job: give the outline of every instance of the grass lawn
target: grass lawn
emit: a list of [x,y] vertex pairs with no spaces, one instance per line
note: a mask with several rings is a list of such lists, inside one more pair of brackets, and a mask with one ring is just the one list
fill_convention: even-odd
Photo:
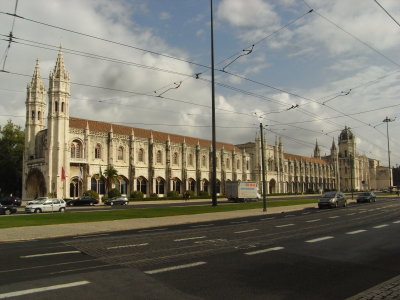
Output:
[[[184,215],[219,212],[263,208],[263,201],[258,202],[227,204],[220,204],[215,207],[208,205],[195,206],[175,207],[162,207],[142,208],[120,209],[116,210],[81,212],[67,211],[64,213],[50,213],[36,214],[18,215],[4,216],[0,217],[0,228],[4,228],[30,226],[35,226],[57,224],[79,223],[116,220],[139,218],[148,218],[169,216]],[[291,200],[267,200],[267,207],[273,207],[297,205],[303,204],[316,203],[318,199],[295,199]]]

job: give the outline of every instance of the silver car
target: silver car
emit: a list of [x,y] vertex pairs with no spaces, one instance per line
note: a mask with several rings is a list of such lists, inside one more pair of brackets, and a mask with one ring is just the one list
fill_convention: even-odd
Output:
[[66,202],[62,199],[54,198],[50,198],[48,199],[44,199],[38,200],[32,203],[27,205],[25,208],[25,212],[27,213],[31,213],[52,212],[64,212],[66,207]]
[[336,191],[332,191],[324,194],[319,198],[318,202],[318,206],[319,208],[328,207],[332,207],[330,208],[342,206],[345,207],[347,206],[347,201],[345,195],[341,192]]

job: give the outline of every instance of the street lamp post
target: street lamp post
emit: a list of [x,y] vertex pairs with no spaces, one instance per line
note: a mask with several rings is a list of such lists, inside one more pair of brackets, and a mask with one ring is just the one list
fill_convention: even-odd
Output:
[[389,135],[389,131],[388,126],[389,122],[393,122],[394,120],[387,117],[382,121],[385,122],[387,125],[387,141],[388,155],[388,159],[389,177],[389,190],[391,190],[392,183],[391,182],[391,169],[390,154],[390,150]]
[[211,66],[212,88],[212,177],[211,175],[212,183],[212,206],[217,206],[216,183],[216,133],[215,110],[215,89],[214,66],[214,45],[213,22],[213,0],[210,0],[211,20]]
[[265,213],[267,209],[266,204],[266,176],[264,150],[264,142],[263,127],[262,123],[260,123],[260,127],[261,143],[261,150],[262,168],[262,181],[263,189],[262,187],[263,205],[263,210]]
[[353,185],[353,162],[354,162],[352,154],[350,154],[350,171],[351,187],[351,191],[352,199],[353,201],[354,197],[353,190],[354,190]]

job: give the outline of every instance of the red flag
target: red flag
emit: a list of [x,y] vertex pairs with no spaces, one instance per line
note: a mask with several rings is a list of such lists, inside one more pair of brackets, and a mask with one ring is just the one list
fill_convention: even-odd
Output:
[[61,180],[61,181],[65,181],[66,177],[65,179],[65,171],[63,167],[62,166]]

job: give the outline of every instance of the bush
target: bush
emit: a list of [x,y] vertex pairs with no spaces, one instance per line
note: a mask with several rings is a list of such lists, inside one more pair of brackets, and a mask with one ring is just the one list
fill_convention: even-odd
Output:
[[110,189],[107,194],[108,194],[108,198],[111,198],[121,196],[121,194],[119,190],[114,188],[115,189]]
[[142,199],[144,198],[144,194],[140,191],[134,191],[130,194],[130,198],[137,199]]
[[83,194],[83,196],[87,196],[97,199],[99,199],[99,194],[96,192],[92,190],[87,190],[89,191],[85,191]]
[[200,191],[199,194],[200,197],[209,197],[210,196],[208,192],[206,191]]
[[56,192],[51,192],[53,193],[49,193],[48,192],[47,197],[52,198],[56,198],[57,196]]
[[158,198],[158,194],[154,193],[152,193],[151,195],[150,193],[150,198],[158,199],[156,198]]
[[167,193],[167,197],[173,198],[177,198],[181,196],[180,195],[177,191],[170,191]]

